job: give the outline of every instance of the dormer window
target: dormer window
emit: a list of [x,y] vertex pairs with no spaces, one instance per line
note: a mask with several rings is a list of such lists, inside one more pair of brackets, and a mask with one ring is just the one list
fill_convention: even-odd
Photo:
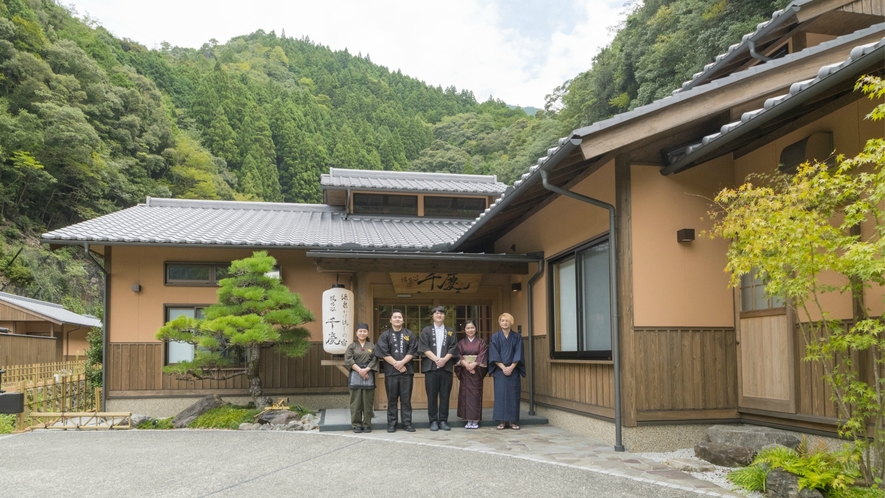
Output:
[[387,194],[375,194],[353,193],[353,213],[360,214],[381,215],[379,214],[391,215],[418,216],[418,196]]
[[486,198],[448,197],[424,196],[424,216],[429,217],[458,218],[475,218],[486,209]]

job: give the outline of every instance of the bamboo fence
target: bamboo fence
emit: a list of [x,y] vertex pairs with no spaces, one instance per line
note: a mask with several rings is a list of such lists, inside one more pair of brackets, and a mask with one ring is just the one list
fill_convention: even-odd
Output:
[[81,360],[27,365],[18,365],[5,368],[0,389],[10,392],[24,393],[24,412],[17,415],[17,426],[20,431],[32,425],[30,412],[84,412],[96,409],[96,400],[100,398],[100,390],[91,391],[87,386],[85,373],[86,362]]

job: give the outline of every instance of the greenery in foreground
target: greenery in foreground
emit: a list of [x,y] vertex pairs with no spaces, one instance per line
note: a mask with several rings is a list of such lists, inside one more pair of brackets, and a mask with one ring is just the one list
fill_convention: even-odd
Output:
[[155,336],[158,340],[186,342],[194,346],[194,358],[164,367],[164,372],[178,375],[186,379],[213,379],[222,380],[244,374],[249,380],[249,390],[255,404],[261,408],[270,403],[263,395],[259,366],[263,347],[272,346],[280,354],[293,358],[302,357],[311,348],[310,333],[301,325],[314,320],[313,314],[303,303],[300,295],[292,292],[277,278],[268,276],[276,266],[276,260],[264,251],[257,251],[250,257],[233,261],[228,270],[228,277],[219,281],[218,302],[204,309],[205,319],[190,318],[182,315],[162,326]]
[[[253,406],[226,405],[208,411],[189,424],[188,428],[213,429],[226,429],[237,430],[242,423],[254,423],[256,416],[264,411]],[[144,430],[157,429],[173,429],[171,418],[144,421],[135,428]],[[314,413],[297,405],[289,408],[301,416]]]
[[0,414],[0,434],[8,434],[12,433],[15,427],[15,415],[9,414]]
[[[721,211],[710,213],[715,221],[712,235],[730,240],[726,268],[732,275],[732,285],[739,286],[740,276],[754,271],[763,279],[768,295],[781,297],[799,318],[798,325],[806,344],[805,360],[820,365],[838,411],[840,436],[853,441],[857,456],[856,467],[862,482],[868,485],[885,483],[885,378],[878,375],[866,376],[864,360],[874,372],[885,366],[885,317],[869,308],[863,299],[854,299],[855,319],[849,322],[834,317],[826,298],[833,295],[864,297],[871,289],[885,285],[885,182],[885,138],[877,137],[867,141],[863,151],[853,158],[837,156],[835,166],[825,163],[803,164],[794,175],[766,175],[753,177],[737,189],[723,189],[714,200]],[[885,80],[866,75],[855,86],[873,99],[885,98]],[[880,103],[866,118],[875,121],[885,120],[885,103]],[[810,488],[818,481],[805,480]]]

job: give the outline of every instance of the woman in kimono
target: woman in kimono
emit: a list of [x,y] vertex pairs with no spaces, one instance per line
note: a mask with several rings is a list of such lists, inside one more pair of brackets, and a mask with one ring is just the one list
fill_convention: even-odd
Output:
[[467,320],[464,329],[466,337],[458,342],[457,348],[460,359],[453,369],[460,383],[457,414],[462,420],[466,420],[465,429],[478,429],[481,418],[482,408],[483,382],[487,369],[488,348],[484,340],[478,337],[476,326],[473,321]]
[[368,339],[369,333],[367,323],[359,323],[357,327],[356,336],[358,340],[349,344],[345,352],[345,366],[350,372],[350,407],[353,433],[371,432],[371,424],[374,414],[373,410],[375,387],[375,371],[378,370],[374,344]]
[[500,329],[491,338],[489,348],[489,373],[494,379],[494,401],[493,418],[500,423],[496,428],[501,431],[509,426],[512,430],[519,430],[519,416],[521,385],[521,377],[525,377],[526,373],[523,352],[523,344],[521,335],[512,331],[511,327],[514,319],[509,313],[503,313],[499,318]]

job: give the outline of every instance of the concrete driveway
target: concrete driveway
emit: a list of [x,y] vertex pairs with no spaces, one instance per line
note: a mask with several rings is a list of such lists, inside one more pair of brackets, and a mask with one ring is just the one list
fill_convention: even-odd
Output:
[[[384,496],[501,495],[567,497],[582,496],[625,497],[694,497],[704,495],[730,495],[723,489],[690,489],[663,481],[654,483],[643,479],[570,465],[507,455],[506,450],[480,451],[435,444],[428,437],[482,438],[502,436],[491,428],[478,431],[454,431],[444,434],[419,431],[412,440],[397,432],[398,440],[378,432],[361,436],[343,433],[191,430],[159,431],[40,431],[0,437],[0,495],[12,497],[123,496],[139,497],[246,496],[300,495],[319,496]],[[508,431],[507,437],[529,436],[530,430]]]

